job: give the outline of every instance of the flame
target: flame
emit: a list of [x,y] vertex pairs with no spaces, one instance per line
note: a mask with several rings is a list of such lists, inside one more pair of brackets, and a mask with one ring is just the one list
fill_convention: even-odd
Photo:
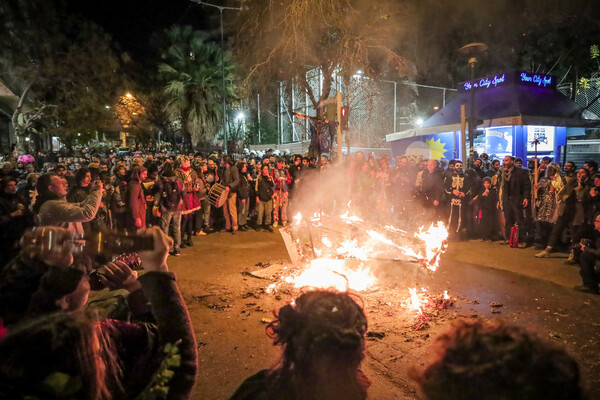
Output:
[[333,244],[329,238],[327,237],[323,237],[322,240],[321,240],[324,245],[329,248],[332,248]]
[[364,260],[368,259],[369,252],[367,248],[361,247],[357,245],[357,240],[349,240],[341,243],[340,244],[336,251],[338,255]]
[[[423,307],[427,302],[426,300],[422,298],[423,296],[419,296],[416,289],[414,288],[409,288],[410,298],[410,305],[409,303],[410,308],[414,311],[416,311],[418,316],[424,316]],[[425,288],[420,290],[425,291]]]
[[293,225],[297,225],[296,226],[300,225],[300,224],[302,220],[302,215],[299,211],[293,218]]
[[350,289],[357,291],[363,291],[375,285],[376,279],[368,268],[365,268],[362,264],[356,268],[352,268],[347,265],[346,260],[319,258],[311,261],[309,265],[301,271],[297,275],[284,277],[284,281],[292,284],[296,287],[333,288],[340,291],[345,291]]
[[367,233],[372,239],[376,240],[389,245],[397,248],[402,249],[402,247],[397,245],[397,244],[392,241],[378,232],[373,230],[368,230]]
[[349,215],[349,211],[346,211],[345,213],[340,216],[340,218],[349,224],[355,222],[363,222],[363,220],[357,216],[353,214],[354,215]]
[[448,232],[443,222],[440,221],[436,224],[432,224],[425,232],[421,226],[418,231],[414,236],[424,243],[425,247],[422,251],[418,253],[410,247],[401,247],[405,254],[423,262],[426,268],[433,272],[435,272],[439,266],[440,258],[441,254],[446,251],[447,246]]
[[391,225],[386,225],[384,228],[389,231],[391,232],[398,233],[402,233],[404,234],[409,233],[401,229],[395,227]]

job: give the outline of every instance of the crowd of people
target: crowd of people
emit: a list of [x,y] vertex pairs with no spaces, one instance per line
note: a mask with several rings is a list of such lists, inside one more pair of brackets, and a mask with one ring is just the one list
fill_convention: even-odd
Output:
[[[596,221],[597,165],[592,160],[578,171],[572,162],[562,168],[543,158],[537,171],[523,169],[521,160],[510,157],[489,162],[482,154],[465,173],[460,161],[451,161],[446,168],[435,160],[411,160],[405,157],[378,160],[358,152],[348,163],[333,168],[330,160],[296,156],[283,158],[269,152],[261,157],[249,154],[236,161],[225,155],[180,155],[146,152],[128,155],[94,154],[61,158],[51,153],[25,159],[8,156],[2,165],[0,195],[0,323],[0,398],[189,399],[197,371],[197,349],[190,317],[166,260],[202,236],[222,229],[234,235],[251,227],[268,231],[287,224],[288,218],[305,200],[299,193],[317,177],[341,171],[340,187],[330,188],[324,208],[334,214],[353,202],[358,213],[391,222],[419,214],[431,220],[445,220],[455,238],[480,237],[487,240],[508,240],[518,226],[520,242],[542,245],[540,257],[555,251],[562,243],[577,243],[573,257],[581,263],[585,289],[595,294],[599,289],[594,267],[600,253],[591,240],[591,229],[600,233],[600,218]],[[577,363],[564,351],[517,327],[479,321],[460,321],[438,338],[428,363],[411,374],[425,399],[582,399]],[[268,333],[283,350],[281,362],[246,379],[231,399],[365,399],[370,383],[360,367],[364,357],[367,317],[358,299],[348,293],[319,290],[307,292],[279,310],[277,319],[269,325]],[[80,250],[76,243],[96,232],[124,232],[149,239],[153,245],[138,251],[139,260],[109,259]],[[128,294],[122,303],[109,296],[99,309],[88,301],[94,275],[101,284],[97,289],[122,289]]]
[[[583,292],[598,293],[598,282],[594,269],[600,220],[595,221],[600,209],[598,164],[591,159],[579,168],[572,162],[567,162],[563,168],[546,156],[538,161],[529,158],[526,169],[521,159],[507,156],[501,160],[489,160],[486,154],[471,158],[467,169],[459,159],[444,162],[403,157],[377,159],[359,152],[343,165],[337,165],[324,156],[319,159],[298,155],[282,157],[270,150],[263,154],[247,153],[235,160],[223,154],[180,154],[145,151],[131,154],[109,154],[85,153],[78,157],[58,157],[53,153],[22,157],[6,157],[1,169],[0,204],[0,265],[10,259],[23,232],[34,225],[64,225],[79,233],[119,230],[131,232],[144,227],[159,226],[175,240],[171,255],[178,256],[184,248],[193,246],[195,237],[223,230],[233,234],[251,229],[271,231],[278,226],[285,226],[290,216],[307,200],[307,196],[297,199],[299,188],[331,181],[314,181],[315,176],[329,174],[335,165],[336,187],[327,188],[331,193],[317,205],[325,212],[340,213],[349,201],[354,204],[356,212],[384,223],[409,220],[442,221],[446,223],[452,238],[496,241],[516,247],[536,246],[540,251],[535,257],[548,257],[555,251],[569,251],[569,262],[582,265]],[[314,196],[322,196],[323,189],[310,189]]]

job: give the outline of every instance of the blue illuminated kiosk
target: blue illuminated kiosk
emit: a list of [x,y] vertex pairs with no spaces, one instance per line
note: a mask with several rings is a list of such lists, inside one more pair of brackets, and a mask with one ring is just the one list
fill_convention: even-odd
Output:
[[460,124],[461,104],[466,106],[466,116],[470,115],[470,92],[475,90],[475,119],[484,122],[478,126],[478,134],[474,142],[474,147],[478,154],[487,153],[492,158],[502,158],[508,154],[525,159],[533,156],[534,150],[532,143],[535,138],[541,139],[538,148],[538,155],[551,157],[561,164],[565,162],[564,151],[568,136],[578,136],[585,135],[585,128],[600,127],[600,118],[594,114],[584,111],[582,107],[558,91],[554,76],[535,74],[519,71],[512,71],[475,79],[472,86],[470,81],[459,84],[457,97],[423,123],[422,127],[386,135],[386,141],[390,143],[392,157],[404,155],[442,160],[461,159],[462,153]]

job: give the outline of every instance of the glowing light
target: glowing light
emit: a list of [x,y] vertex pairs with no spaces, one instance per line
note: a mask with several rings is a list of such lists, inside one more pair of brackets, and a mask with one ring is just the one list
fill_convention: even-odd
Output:
[[340,218],[349,224],[355,222],[363,222],[363,220],[357,216],[355,215],[349,215],[349,211],[346,211],[345,213],[340,216]]
[[124,95],[129,98],[133,98],[133,95],[130,93],[128,92]]
[[298,288],[304,287],[321,288],[325,289],[330,288],[335,288],[336,290],[343,291],[350,289],[357,291],[363,291],[375,285],[376,279],[368,268],[365,268],[362,264],[354,269],[346,264],[346,260],[320,258],[311,261],[309,265],[298,274],[294,276],[289,276],[283,279]]
[[368,230],[367,233],[371,238],[381,242],[400,249],[404,249],[395,243],[378,232],[373,230]]
[[421,126],[423,123],[424,122],[422,118],[417,118],[415,122],[417,126]]
[[449,294],[448,296],[448,292],[449,291],[445,290],[443,295],[443,299],[445,300],[449,300],[450,298]]
[[[418,294],[416,288],[409,288],[410,298],[410,300],[409,307],[414,311],[420,316],[424,315],[423,308],[427,301],[422,297],[424,296]],[[422,291],[426,291],[423,288]]]
[[368,259],[369,251],[368,249],[361,247],[357,246],[357,240],[349,240],[341,243],[340,244],[337,250],[338,255],[342,255],[348,257],[364,260]]
[[407,232],[403,230],[390,225],[386,225],[384,228],[389,231],[392,232],[397,233],[401,233],[406,234]]
[[298,225],[300,224],[302,220],[302,216],[300,212],[298,212],[293,218],[293,223],[294,225]]
[[245,118],[245,117],[244,113],[241,112],[236,115],[236,120],[244,120]]
[[440,258],[447,248],[448,231],[444,225],[440,220],[437,224],[431,224],[428,230],[424,231],[423,227],[419,228],[419,232],[415,233],[415,237],[424,243],[424,248],[420,248],[418,253],[411,247],[400,247],[404,252],[404,254],[414,258],[419,261],[428,269],[434,272],[439,266]]

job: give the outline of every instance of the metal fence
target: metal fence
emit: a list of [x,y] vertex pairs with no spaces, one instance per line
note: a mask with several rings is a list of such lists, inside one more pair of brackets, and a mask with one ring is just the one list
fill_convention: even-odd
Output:
[[[600,119],[600,78],[590,78],[585,85],[579,85],[574,89],[576,90],[575,97],[575,102],[586,109],[583,116],[586,118],[596,119]],[[572,82],[567,84],[558,85],[558,90],[571,99],[574,90]]]
[[[349,109],[349,129],[343,140],[346,147],[348,139],[353,147],[385,147],[385,135],[412,127],[418,118],[416,100],[420,92],[434,92],[433,96],[438,96],[441,108],[445,104],[447,93],[455,89],[419,85],[409,82],[380,81],[376,82],[365,77],[359,71],[346,82],[341,75],[334,73],[334,81],[328,97],[334,97],[336,92],[342,92],[342,104],[347,105]],[[287,143],[302,140],[310,140],[310,123],[305,119],[299,119],[293,116],[294,112],[316,117],[316,112],[307,94],[293,81],[279,82],[277,122],[278,143]],[[306,80],[317,97],[323,90],[323,75],[320,69],[315,68],[306,72]],[[428,93],[430,98],[433,93]]]

